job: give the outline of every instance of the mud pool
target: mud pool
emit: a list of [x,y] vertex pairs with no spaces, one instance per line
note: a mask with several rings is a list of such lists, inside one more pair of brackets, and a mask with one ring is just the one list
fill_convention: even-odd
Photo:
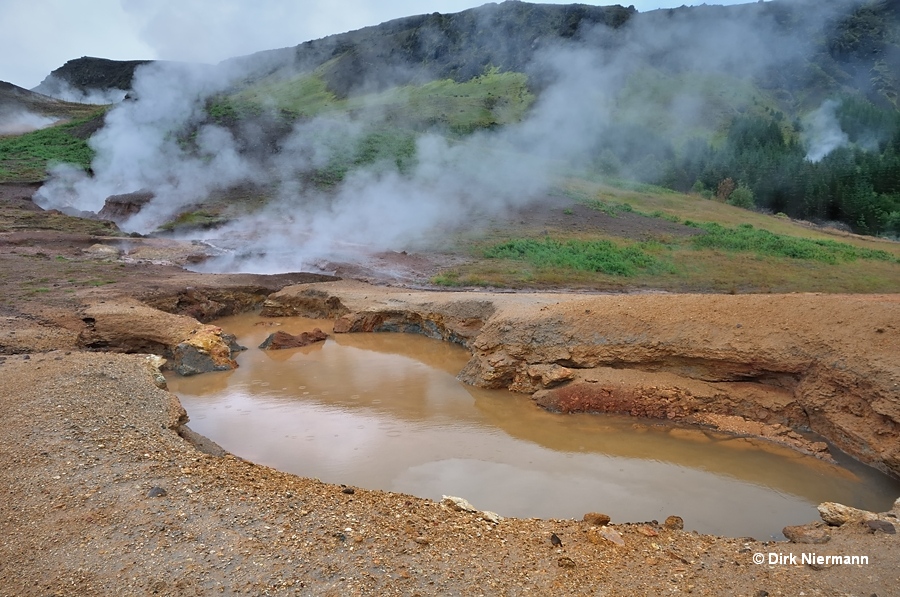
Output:
[[606,513],[616,522],[662,520],[672,513],[684,517],[686,529],[722,535],[780,539],[783,526],[817,520],[816,504],[833,500],[867,510],[886,511],[900,492],[900,483],[838,454],[843,466],[836,466],[763,441],[621,416],[551,414],[539,408],[526,396],[465,386],[454,378],[469,358],[464,348],[419,336],[403,334],[338,334],[317,345],[282,351],[265,351],[255,348],[274,330],[295,334],[318,327],[330,333],[329,321],[243,315],[216,321],[249,349],[238,356],[238,370],[168,380],[170,389],[178,395],[190,418],[189,426],[240,457],[278,469],[332,483],[407,493],[437,500],[443,495],[463,496],[479,508],[515,517],[578,518],[590,510]]

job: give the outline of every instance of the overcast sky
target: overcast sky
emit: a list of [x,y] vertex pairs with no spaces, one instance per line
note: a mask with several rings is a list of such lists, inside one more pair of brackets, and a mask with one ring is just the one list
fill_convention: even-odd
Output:
[[[481,0],[39,0],[0,0],[0,22],[4,26],[0,40],[0,79],[29,89],[35,87],[53,70],[71,59],[90,56],[121,60],[142,59],[164,59],[215,63],[227,58],[263,50],[296,45],[305,41],[381,23],[395,18],[431,12],[452,13],[484,4]],[[640,11],[704,3],[690,0],[624,0]],[[738,4],[748,0],[706,0],[710,4]],[[582,1],[587,4],[608,5],[615,2]],[[570,3],[563,0],[544,0],[553,3]]]

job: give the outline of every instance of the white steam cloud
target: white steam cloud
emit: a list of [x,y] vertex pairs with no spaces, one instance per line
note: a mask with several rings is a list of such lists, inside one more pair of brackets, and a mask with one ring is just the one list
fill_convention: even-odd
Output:
[[803,134],[802,139],[807,150],[806,159],[812,162],[818,162],[836,149],[850,145],[850,141],[848,136],[842,129],[836,113],[841,103],[835,100],[826,100],[819,108],[805,117],[802,123],[803,127]]
[[[280,140],[276,151],[245,151],[251,123],[236,137],[230,129],[208,124],[204,108],[209,97],[228,90],[253,70],[254,56],[226,62],[214,67],[166,63],[147,64],[136,71],[133,96],[110,110],[105,125],[89,142],[97,153],[90,176],[71,169],[59,169],[36,197],[44,206],[98,212],[108,196],[147,190],[155,197],[124,227],[147,233],[212,193],[245,183],[263,185],[276,196],[265,209],[204,234],[213,245],[226,243],[237,250],[204,265],[205,270],[275,272],[308,269],[321,261],[349,260],[360,254],[417,247],[438,237],[443,232],[479,223],[506,210],[527,205],[545,195],[559,172],[592,163],[603,144],[635,140],[606,138],[619,114],[654,122],[657,98],[634,95],[630,106],[617,105],[617,93],[637,69],[650,69],[663,64],[674,73],[690,68],[737,77],[755,77],[796,59],[808,50],[794,42],[790,28],[777,26],[772,16],[715,22],[715,6],[669,16],[665,10],[642,16],[618,31],[600,27],[584,34],[580,44],[547,43],[532,67],[544,87],[526,119],[519,124],[453,141],[436,134],[424,134],[417,139],[415,162],[402,171],[394,163],[378,163],[351,171],[335,189],[325,192],[309,182],[309,174],[361,139],[367,129],[360,116],[325,117],[299,123]],[[669,102],[667,119],[687,129],[705,117],[698,94],[682,93]],[[260,55],[270,73],[273,60],[291,52]],[[179,140],[192,129],[197,131],[188,150]],[[777,48],[777,52],[747,54],[747,48]]]
[[36,114],[24,109],[0,110],[0,135],[17,135],[48,127],[56,123],[60,119]]
[[108,89],[78,89],[66,81],[50,74],[33,91],[61,100],[69,102],[96,105],[105,105],[117,103],[123,100],[128,92],[124,90],[112,88]]
[[220,127],[207,125],[199,130],[196,139],[197,151],[187,151],[178,143],[178,134],[206,119],[204,108],[207,98],[228,86],[234,73],[223,73],[207,66],[176,63],[151,63],[137,68],[133,86],[134,101],[122,101],[107,114],[105,125],[88,142],[97,154],[92,164],[93,176],[69,167],[58,168],[49,181],[34,197],[39,203],[74,211],[99,212],[108,196],[143,190],[154,192],[155,199],[130,227],[135,230],[150,231],[185,206],[201,200],[211,191],[255,178],[255,170],[244,160],[238,157],[231,134]]

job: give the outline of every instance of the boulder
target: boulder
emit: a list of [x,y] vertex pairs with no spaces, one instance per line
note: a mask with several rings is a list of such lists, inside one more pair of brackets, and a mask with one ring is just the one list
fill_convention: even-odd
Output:
[[793,543],[804,544],[822,544],[827,542],[832,538],[826,527],[821,526],[821,522],[807,525],[791,526],[784,527],[783,533],[787,539]]
[[826,502],[819,505],[817,508],[823,521],[833,526],[841,526],[848,523],[863,522],[877,519],[877,515],[871,512],[832,502]]
[[131,193],[110,196],[105,200],[104,207],[98,212],[97,216],[102,219],[110,220],[118,224],[122,223],[130,218],[140,212],[142,208],[154,198],[153,192],[143,190]]
[[264,342],[259,345],[259,348],[265,350],[277,350],[295,348],[307,346],[314,343],[326,340],[328,336],[323,331],[318,328],[314,328],[313,332],[303,332],[297,335],[293,335],[283,331],[277,331],[269,335]]
[[233,362],[219,360],[211,353],[201,348],[186,342],[177,345],[173,352],[173,370],[180,375],[184,376],[188,376],[215,371],[223,371],[235,368]]

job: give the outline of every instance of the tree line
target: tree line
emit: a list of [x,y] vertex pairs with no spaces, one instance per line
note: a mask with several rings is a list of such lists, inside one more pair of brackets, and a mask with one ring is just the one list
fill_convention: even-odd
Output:
[[812,146],[820,140],[804,138],[805,125],[800,120],[788,125],[780,112],[734,118],[723,142],[715,144],[695,139],[688,142],[679,150],[670,149],[661,156],[667,158],[651,175],[654,183],[680,191],[693,191],[743,207],[760,209],[812,221],[840,221],[862,234],[900,236],[900,115],[893,109],[879,108],[864,100],[850,97],[835,105],[833,130],[827,132],[835,146],[820,157],[812,156]]

